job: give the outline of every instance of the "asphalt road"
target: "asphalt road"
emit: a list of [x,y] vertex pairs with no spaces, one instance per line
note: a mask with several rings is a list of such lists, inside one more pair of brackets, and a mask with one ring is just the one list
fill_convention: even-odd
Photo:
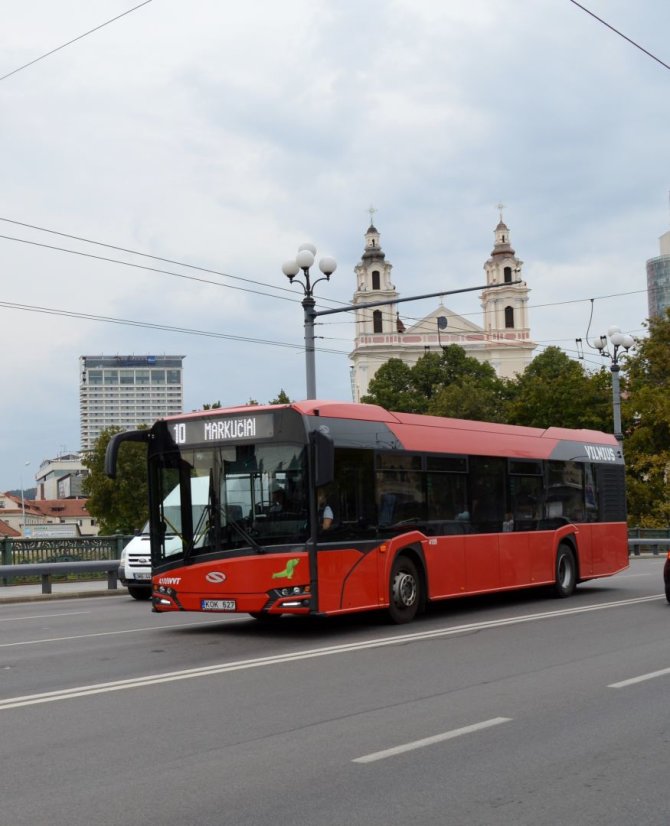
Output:
[[158,824],[312,825],[441,824],[643,824],[670,824],[668,780],[670,665],[670,608],[662,592],[662,559],[634,559],[628,572],[580,587],[571,600],[553,600],[540,591],[444,603],[410,626],[388,626],[375,615],[315,623],[287,618],[272,630],[244,617],[151,614],[147,604],[120,597],[0,605],[0,811],[7,826]]

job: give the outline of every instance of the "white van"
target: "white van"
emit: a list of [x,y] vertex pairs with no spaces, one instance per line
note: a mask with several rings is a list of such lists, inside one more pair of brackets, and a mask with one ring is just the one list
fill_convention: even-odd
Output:
[[[147,522],[139,535],[132,538],[122,551],[117,576],[122,585],[128,588],[130,596],[138,600],[149,600],[152,592],[152,574],[149,523]],[[191,482],[194,525],[198,523],[203,511],[207,507],[209,484],[209,477],[193,477]],[[179,488],[177,487],[165,498],[163,508],[168,524],[178,531],[181,526]],[[180,551],[182,546],[181,538],[178,534],[168,531],[165,538],[165,551],[167,555]]]
[[148,600],[151,596],[151,578],[152,574],[149,529],[148,521],[144,527],[141,534],[133,537],[123,550],[121,554],[118,572],[118,578],[122,585],[127,587],[130,595],[136,600]]

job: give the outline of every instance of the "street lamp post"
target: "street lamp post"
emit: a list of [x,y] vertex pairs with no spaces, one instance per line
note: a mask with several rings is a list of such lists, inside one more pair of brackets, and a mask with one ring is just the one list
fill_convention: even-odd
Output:
[[304,329],[306,372],[306,381],[307,399],[316,399],[316,381],[314,335],[314,328],[316,316],[313,288],[321,281],[329,280],[337,266],[335,259],[331,257],[324,257],[319,262],[319,268],[323,274],[323,278],[318,278],[313,282],[311,281],[310,270],[315,261],[316,247],[311,244],[303,244],[299,248],[296,258],[283,264],[282,270],[292,285],[301,269],[305,281],[296,281],[303,288],[304,296],[302,303],[304,314]]
[[[610,369],[612,376],[612,387],[614,435],[623,450],[623,438],[621,418],[620,382],[619,374],[620,370],[619,361],[622,349],[627,353],[634,343],[634,339],[629,335],[622,333],[619,327],[610,326],[606,335],[602,334],[592,342],[592,346],[599,351],[602,356],[610,358]],[[611,344],[611,351],[608,345]]]
[[21,494],[22,516],[22,520],[21,535],[24,536],[25,534],[25,505],[24,488],[24,484],[23,475],[24,469],[30,465],[30,461],[26,461],[23,466],[20,477],[21,487]]

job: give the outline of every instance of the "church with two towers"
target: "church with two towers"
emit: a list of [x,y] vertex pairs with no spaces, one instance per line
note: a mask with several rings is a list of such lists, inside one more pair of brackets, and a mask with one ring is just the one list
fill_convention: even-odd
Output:
[[[391,358],[397,358],[412,367],[426,352],[436,352],[448,345],[457,344],[465,349],[467,355],[491,364],[500,377],[511,377],[522,372],[530,362],[536,345],[531,339],[528,312],[529,289],[522,275],[523,262],[519,259],[511,245],[509,229],[504,222],[501,209],[500,220],[494,231],[494,246],[489,258],[484,264],[485,286],[480,295],[484,324],[480,326],[448,309],[442,302],[427,316],[406,327],[401,319],[396,301],[401,297],[392,280],[392,266],[381,247],[380,234],[372,222],[365,234],[365,247],[361,260],[355,267],[356,287],[352,303],[361,307],[355,311],[355,333],[354,348],[350,355],[353,400],[357,402],[368,393],[369,384],[379,367]],[[366,308],[362,305],[386,301],[378,306]]]

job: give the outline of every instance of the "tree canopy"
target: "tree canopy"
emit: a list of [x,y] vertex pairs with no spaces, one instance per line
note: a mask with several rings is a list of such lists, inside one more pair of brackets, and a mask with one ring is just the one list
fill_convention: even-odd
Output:
[[647,325],[650,335],[639,341],[625,364],[627,382],[622,404],[625,455],[627,466],[629,518],[631,523],[646,527],[666,527],[670,521],[670,309],[663,318],[651,318]]
[[557,347],[550,346],[534,358],[522,374],[511,383],[511,397],[507,410],[507,422],[515,424],[544,428],[555,426],[570,428],[585,428],[612,431],[611,393],[607,373],[601,370],[594,374],[586,372],[581,363],[573,360]]
[[381,366],[370,383],[368,393],[361,401],[380,405],[390,410],[465,418],[479,418],[496,421],[500,420],[500,401],[505,395],[505,382],[497,377],[492,366],[468,356],[463,348],[458,345],[449,345],[439,353],[431,352],[423,355],[412,368],[400,359],[391,359]]
[[104,472],[104,462],[107,446],[113,434],[119,432],[120,428],[108,428],[101,433],[92,449],[83,459],[83,464],[90,472],[83,482],[83,492],[88,498],[87,509],[92,516],[98,520],[101,534],[131,534],[142,528],[148,518],[148,493],[146,445],[135,442],[125,442],[120,446],[117,468],[117,478],[113,480],[107,477]]

